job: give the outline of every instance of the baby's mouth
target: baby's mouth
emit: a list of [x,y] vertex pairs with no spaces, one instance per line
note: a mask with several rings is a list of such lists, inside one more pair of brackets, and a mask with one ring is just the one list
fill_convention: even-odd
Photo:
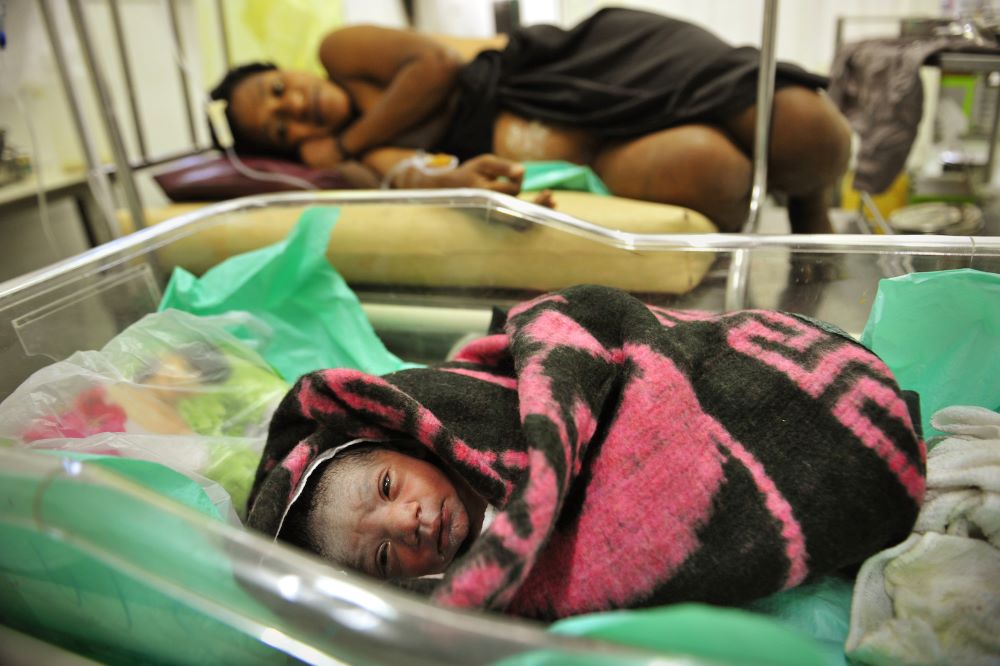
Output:
[[444,557],[450,544],[450,536],[451,518],[450,513],[446,507],[443,500],[439,512],[440,518],[438,527],[437,544],[437,548],[439,556]]

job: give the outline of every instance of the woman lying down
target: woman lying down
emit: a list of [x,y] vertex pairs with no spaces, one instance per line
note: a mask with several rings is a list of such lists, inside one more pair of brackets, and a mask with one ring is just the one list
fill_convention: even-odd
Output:
[[452,362],[375,377],[352,370],[325,370],[302,376],[275,413],[250,500],[249,525],[373,577],[401,582],[425,576],[433,601],[450,607],[490,609],[547,620],[588,612],[690,601],[737,605],[851,565],[906,538],[914,522],[924,489],[925,451],[901,392],[886,366],[873,354],[830,325],[794,315],[763,310],[719,314],[651,308],[619,290],[581,285],[515,306],[488,336],[467,345]]

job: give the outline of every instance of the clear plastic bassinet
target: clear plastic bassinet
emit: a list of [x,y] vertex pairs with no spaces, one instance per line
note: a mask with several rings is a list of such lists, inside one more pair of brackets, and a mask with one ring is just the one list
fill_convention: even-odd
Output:
[[[482,191],[429,191],[425,192],[351,192],[267,195],[230,201],[167,220],[31,274],[0,284],[0,363],[4,369],[0,395],[7,395],[36,369],[81,349],[96,349],[157,306],[171,270],[179,265],[198,275],[229,256],[282,239],[305,206],[340,206],[341,212],[327,255],[357,294],[376,331],[391,350],[408,361],[441,361],[460,339],[485,332],[493,305],[505,306],[546,291],[588,281],[617,286],[657,305],[718,311],[741,307],[779,308],[826,320],[857,336],[867,320],[880,278],[955,267],[1000,273],[1000,243],[995,238],[935,236],[806,236],[637,233],[599,226],[510,197]],[[174,663],[271,663],[295,659],[316,663],[470,664],[475,663],[695,663],[691,658],[546,632],[541,625],[493,615],[447,611],[353,574],[339,572],[293,550],[204,516],[88,463],[0,446],[0,623],[110,661],[168,661]],[[116,649],[102,654],[97,646],[114,644]]]

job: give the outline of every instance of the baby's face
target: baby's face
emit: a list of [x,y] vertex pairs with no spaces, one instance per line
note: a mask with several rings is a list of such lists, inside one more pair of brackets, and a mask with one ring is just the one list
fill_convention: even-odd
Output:
[[317,506],[309,520],[324,555],[353,568],[382,579],[415,577],[443,572],[466,542],[479,536],[486,504],[461,480],[453,481],[434,464],[395,451],[379,450],[365,464],[348,466],[340,471],[331,465],[323,474],[335,473],[335,482],[321,486]]

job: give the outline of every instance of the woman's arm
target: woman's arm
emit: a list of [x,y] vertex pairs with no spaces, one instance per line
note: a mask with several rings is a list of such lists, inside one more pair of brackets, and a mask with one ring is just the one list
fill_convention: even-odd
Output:
[[[457,52],[417,33],[373,26],[354,26],[335,31],[325,38],[320,48],[320,59],[332,80],[345,87],[362,109],[360,117],[340,132],[338,145],[333,141],[328,142],[325,153],[331,149],[341,158],[340,147],[350,154],[360,154],[382,145],[443,107],[445,101],[454,88],[456,77],[462,62]],[[316,154],[317,148],[308,149],[304,146],[303,159],[308,161],[306,153]]]

